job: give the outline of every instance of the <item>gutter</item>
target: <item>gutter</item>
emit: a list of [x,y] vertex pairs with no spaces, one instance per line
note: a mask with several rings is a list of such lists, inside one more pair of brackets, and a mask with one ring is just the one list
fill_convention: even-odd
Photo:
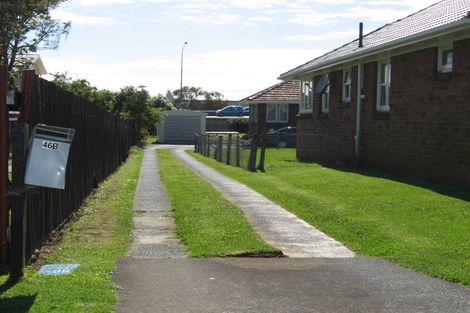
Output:
[[399,39],[380,45],[368,48],[328,61],[326,61],[316,66],[307,67],[300,69],[294,69],[291,71],[281,74],[277,79],[286,80],[295,80],[301,78],[297,75],[303,75],[312,72],[321,70],[360,58],[364,58],[390,50],[392,48],[398,48],[423,41],[454,32],[458,30],[462,30],[470,26],[470,18],[464,18],[456,22],[451,23],[435,28]]

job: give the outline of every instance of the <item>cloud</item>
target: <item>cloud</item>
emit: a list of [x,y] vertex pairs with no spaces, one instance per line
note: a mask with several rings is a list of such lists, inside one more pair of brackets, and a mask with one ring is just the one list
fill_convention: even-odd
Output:
[[55,10],[51,12],[51,16],[56,19],[59,19],[63,21],[72,21],[72,25],[111,25],[115,23],[115,22],[112,18],[108,17],[91,16],[83,15],[76,14],[68,11],[60,10]]
[[[185,56],[183,84],[201,87],[205,89],[222,92],[226,99],[238,100],[276,83],[280,74],[296,66],[325,52],[321,50],[297,49],[242,49],[238,50],[224,50],[201,54]],[[84,78],[97,87],[118,90],[125,85],[145,85],[152,94],[165,93],[167,89],[173,90],[179,88],[180,72],[180,61],[178,57],[170,58],[132,60],[127,62],[108,63],[92,58],[52,58],[43,57],[50,73],[61,72],[68,72],[73,78]]]
[[354,29],[344,31],[336,31],[319,34],[305,34],[289,36],[282,38],[283,40],[292,41],[316,41],[314,42],[323,41],[329,41],[343,39],[347,39],[352,40],[358,37],[358,30]]

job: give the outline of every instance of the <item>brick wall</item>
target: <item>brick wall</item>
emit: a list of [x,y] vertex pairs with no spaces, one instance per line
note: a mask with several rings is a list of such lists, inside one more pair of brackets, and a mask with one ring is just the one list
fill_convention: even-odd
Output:
[[[364,93],[367,99],[363,100],[361,153],[362,161],[367,166],[383,169],[397,175],[418,177],[434,181],[470,184],[470,54],[470,39],[454,42],[454,61],[452,73],[443,74],[437,72],[437,47],[392,57],[392,72],[390,112],[383,113],[376,111],[377,62],[367,63],[364,67]],[[313,114],[300,116],[298,122],[299,139],[297,154],[300,159],[318,161],[331,164],[347,162],[353,159],[356,105],[356,88],[357,68],[353,68],[352,99],[350,104],[341,104],[341,71],[331,73],[330,112],[326,115],[320,113],[320,96],[315,97]]]
[[253,133],[267,131],[270,129],[278,129],[283,127],[292,126],[297,126],[297,115],[299,111],[299,104],[292,103],[288,105],[289,110],[288,115],[288,122],[284,123],[275,122],[266,122],[266,104],[257,104],[258,108],[258,112],[257,123],[250,121],[250,133]]

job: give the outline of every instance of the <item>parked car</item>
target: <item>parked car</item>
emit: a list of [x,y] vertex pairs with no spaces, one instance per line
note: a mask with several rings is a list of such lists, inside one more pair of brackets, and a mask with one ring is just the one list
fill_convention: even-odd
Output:
[[296,135],[297,127],[284,127],[273,131],[266,134],[266,145],[272,147],[286,148],[287,147],[295,147],[296,143],[297,133]]
[[243,110],[243,115],[245,116],[249,116],[250,114],[250,107],[244,107]]
[[216,111],[216,116],[243,116],[244,112],[244,110],[243,106],[237,105],[230,105]]

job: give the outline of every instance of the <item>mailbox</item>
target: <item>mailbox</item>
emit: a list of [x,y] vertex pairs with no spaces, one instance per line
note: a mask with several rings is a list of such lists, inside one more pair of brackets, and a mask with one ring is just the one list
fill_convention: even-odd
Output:
[[65,175],[69,151],[75,131],[74,129],[51,126],[41,124],[37,124],[33,129],[30,143],[25,172],[25,184],[61,189],[65,189]]

